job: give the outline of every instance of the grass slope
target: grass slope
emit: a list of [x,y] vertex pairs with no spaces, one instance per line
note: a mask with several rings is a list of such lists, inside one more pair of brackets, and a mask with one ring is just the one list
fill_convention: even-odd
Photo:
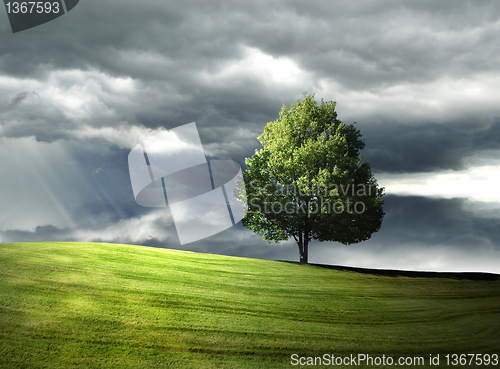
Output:
[[394,356],[425,356],[441,354],[441,365],[447,353],[500,353],[500,281],[482,281],[379,276],[293,264],[126,245],[82,243],[32,243],[28,244],[0,244],[0,367],[84,368],[88,367],[113,368],[173,367],[178,368],[244,368],[291,367],[291,354],[306,356],[364,354]]

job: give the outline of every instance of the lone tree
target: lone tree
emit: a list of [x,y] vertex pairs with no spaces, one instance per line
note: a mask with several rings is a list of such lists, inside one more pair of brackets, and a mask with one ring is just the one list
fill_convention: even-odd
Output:
[[268,122],[263,134],[258,137],[262,147],[252,157],[246,159],[247,168],[243,173],[246,195],[240,190],[238,194],[242,201],[246,201],[247,211],[242,224],[257,233],[269,242],[279,242],[293,237],[298,245],[301,263],[308,263],[308,248],[310,240],[335,241],[345,244],[357,243],[369,239],[373,233],[379,230],[384,216],[382,199],[384,188],[379,188],[368,164],[362,162],[360,152],[365,146],[359,130],[352,125],[347,126],[336,118],[335,102],[323,102],[319,106],[312,95],[304,94],[303,100],[291,105],[290,110],[284,104],[276,122]]

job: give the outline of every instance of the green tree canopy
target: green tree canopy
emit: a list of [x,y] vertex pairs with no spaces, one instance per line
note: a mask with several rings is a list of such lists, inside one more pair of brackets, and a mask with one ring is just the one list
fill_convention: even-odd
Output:
[[308,263],[308,245],[312,239],[350,244],[369,239],[380,228],[384,214],[382,207],[383,188],[379,188],[368,163],[363,163],[360,154],[365,145],[359,130],[352,125],[347,126],[336,118],[335,102],[323,102],[318,105],[313,96],[304,94],[304,99],[298,101],[289,108],[284,104],[277,120],[267,124],[263,134],[258,137],[262,147],[250,158],[246,159],[247,167],[243,174],[247,194],[240,192],[239,198],[246,201],[248,211],[243,219],[243,224],[270,242],[279,242],[293,237],[298,244],[301,263]]

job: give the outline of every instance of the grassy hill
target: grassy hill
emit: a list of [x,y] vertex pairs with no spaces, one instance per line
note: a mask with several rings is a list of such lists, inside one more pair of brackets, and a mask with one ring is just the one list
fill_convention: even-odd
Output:
[[500,354],[500,281],[481,281],[438,278],[418,278],[382,276],[285,263],[126,245],[82,243],[32,243],[28,244],[0,244],[0,367],[98,368],[256,368],[291,367],[291,355],[308,356],[369,354],[373,356],[424,357],[427,368],[429,354],[440,355],[440,364],[446,364],[445,354]]

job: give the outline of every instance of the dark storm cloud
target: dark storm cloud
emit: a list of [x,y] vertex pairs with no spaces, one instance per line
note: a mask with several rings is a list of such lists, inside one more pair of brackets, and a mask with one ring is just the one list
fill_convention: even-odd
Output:
[[61,239],[65,240],[68,242],[75,241],[71,237],[71,233],[67,230],[63,232],[56,227],[51,225],[47,226],[39,226],[33,231],[12,230],[2,231],[2,242],[41,242],[58,241]]
[[71,153],[72,162],[80,169],[82,180],[86,181],[91,191],[80,204],[71,208],[72,218],[82,227],[92,226],[97,227],[106,227],[119,221],[148,213],[151,210],[140,206],[134,201],[128,168],[128,156],[129,150],[120,149],[115,146],[105,147],[97,145],[97,147],[76,150]]
[[500,213],[500,208],[485,208],[483,204],[459,198],[449,199],[432,198],[413,196],[386,196],[384,209],[386,213],[381,230],[373,236],[374,240],[381,243],[394,244],[415,243],[428,246],[447,245],[458,248],[467,248],[472,249],[476,248],[489,247],[500,249],[500,224],[498,220]]
[[446,170],[461,170],[466,169],[467,165],[466,159],[474,153],[478,153],[490,151],[498,151],[500,147],[500,120],[485,129],[480,129],[470,132],[459,131],[451,125],[435,124],[430,123],[416,126],[406,125],[358,124],[358,128],[361,130],[367,146],[362,153],[364,160],[371,164],[373,171],[396,173],[427,172]]
[[0,103],[0,131],[3,137],[24,137],[33,135],[40,141],[50,142],[62,137],[61,130],[70,128],[70,126],[75,127],[75,123],[70,122],[64,115],[61,109],[47,104],[37,92],[33,91],[23,91],[16,94],[8,101],[3,104]]
[[14,96],[11,100],[10,104],[6,107],[7,109],[12,108],[19,104],[30,97],[38,101],[40,100],[40,96],[35,92],[21,92]]
[[[499,4],[492,1],[477,3],[466,1],[433,2],[429,1],[384,1],[375,3],[371,2],[342,3],[330,2],[317,7],[301,2],[296,3],[297,13],[315,20],[319,31],[315,40],[309,40],[308,52],[301,53],[300,58],[310,68],[356,89],[379,88],[381,84],[406,83],[429,81],[448,75],[461,78],[465,71],[496,70],[496,63],[499,57],[496,43],[498,30],[496,24],[500,10]],[[305,39],[301,45],[303,50],[307,41]]]
[[[312,3],[268,1],[245,3],[212,2],[208,3],[187,2],[177,3],[146,1],[96,1],[86,0],[66,16],[24,33],[13,35],[3,34],[0,72],[18,78],[32,78],[48,84],[51,72],[65,70],[97,71],[111,78],[131,78],[137,85],[138,95],[119,96],[102,81],[97,81],[101,90],[100,102],[114,114],[105,123],[100,115],[84,123],[93,127],[123,126],[125,122],[152,128],[162,127],[171,128],[192,121],[198,122],[202,128],[243,126],[257,135],[268,121],[276,119],[281,105],[295,101],[305,89],[310,92],[318,91],[321,79],[338,82],[344,91],[368,91],[374,93],[390,85],[427,82],[445,77],[456,78],[495,71],[499,56],[496,43],[498,31],[496,22],[500,13],[500,3],[489,1],[473,4],[469,1],[429,2],[416,3],[408,1],[357,2],[355,6],[344,2]],[[312,76],[306,84],[285,88],[278,83],[273,86],[265,86],[261,81],[245,71],[219,83],[213,79],[218,73],[245,57],[246,47],[253,47],[275,57],[289,57]],[[64,135],[64,131],[82,123],[77,119],[68,117],[53,107],[51,113],[41,109],[41,117],[45,115],[44,132],[36,131],[36,125],[5,129],[3,135],[15,136],[34,132],[40,140],[50,140]],[[209,142],[226,143],[232,139],[230,129],[214,138],[204,129],[201,137]],[[82,83],[79,79],[61,78],[57,82],[63,90]],[[253,153],[252,145],[246,145],[243,152],[235,153],[239,157]],[[239,137],[235,140],[242,146],[248,141]],[[341,104],[343,96],[331,96]],[[451,168],[460,164],[450,162]],[[384,134],[391,135],[384,126]]]

